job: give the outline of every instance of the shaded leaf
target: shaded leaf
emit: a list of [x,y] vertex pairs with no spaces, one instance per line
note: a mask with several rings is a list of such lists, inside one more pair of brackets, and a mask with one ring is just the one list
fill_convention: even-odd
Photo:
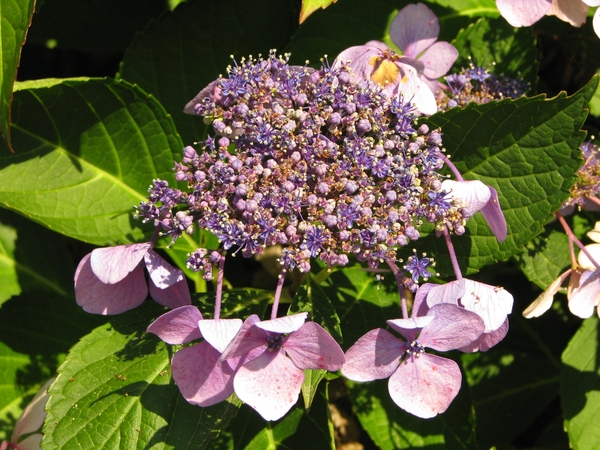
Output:
[[303,22],[313,13],[320,8],[324,9],[328,7],[332,3],[336,2],[338,0],[302,0],[302,8],[300,14],[299,23]]
[[[586,106],[598,83],[598,78],[594,78],[588,85],[572,96],[562,93],[551,99],[540,96],[495,102],[479,105],[471,104],[464,109],[455,108],[443,113],[438,113],[425,120],[432,127],[441,127],[443,131],[443,144],[455,165],[466,179],[478,179],[496,189],[508,226],[508,238],[499,244],[480,213],[467,221],[468,233],[455,239],[455,249],[461,266],[471,272],[522,251],[523,245],[540,233],[545,225],[569,195],[570,188],[576,179],[575,174],[582,163],[580,146],[586,133],[580,130],[587,113]],[[439,256],[448,253],[444,241],[432,236],[427,241],[427,249],[436,256],[437,270],[445,276],[452,273],[448,258]]]
[[143,332],[151,321],[164,310],[149,301],[144,306],[114,318],[109,324],[98,327],[72,348],[67,358],[59,369],[59,376],[49,390],[48,413],[44,429],[45,435],[43,443],[45,449],[98,448],[146,448],[160,443],[162,448],[207,448],[212,440],[237,412],[240,400],[229,400],[208,408],[201,408],[187,403],[171,381],[170,360],[171,352],[168,346],[153,335]]
[[565,270],[569,267],[571,262],[567,234],[554,230],[549,230],[531,241],[525,246],[525,251],[517,255],[515,258],[521,269],[528,279],[544,290]]
[[600,446],[600,430],[591,424],[597,423],[600,418],[600,365],[597,358],[599,338],[599,322],[597,317],[592,317],[584,321],[569,343],[562,356],[563,365],[560,380],[560,393],[566,428],[572,448],[576,450],[596,448]]
[[[119,77],[137,84],[160,100],[172,117],[186,145],[201,140],[207,131],[201,118],[183,114],[183,108],[194,96],[210,82],[226,72],[226,67],[232,63],[230,54],[238,59],[261,53],[265,55],[273,48],[281,49],[288,41],[297,20],[288,1],[274,0],[258,0],[250,2],[240,2],[233,0],[225,0],[217,2],[192,2],[182,3],[171,13],[167,13],[136,36],[125,55]],[[225,25],[228,32],[223,32]]]
[[163,0],[129,0],[125,2],[118,0],[104,0],[100,2],[91,2],[87,0],[53,0],[39,8],[34,17],[28,40],[29,42],[44,45],[49,41],[54,41],[54,45],[62,49],[72,49],[84,52],[106,52],[123,51],[128,46],[136,32],[144,28],[152,18],[156,18],[167,9],[167,2]]
[[342,342],[342,335],[340,325],[340,320],[334,307],[327,295],[311,276],[307,276],[305,283],[300,286],[289,309],[288,315],[304,312],[309,312],[308,319],[319,324],[332,335],[333,338],[340,343]]
[[35,0],[5,0],[0,5],[0,56],[1,61],[0,78],[0,135],[5,143],[0,143],[0,147],[10,148],[10,129],[12,92],[20,57],[21,51],[34,8]]
[[15,96],[13,138],[16,155],[0,159],[0,190],[3,206],[13,209],[42,224],[63,234],[88,242],[100,245],[136,241],[144,238],[141,222],[132,219],[133,206],[143,200],[151,180],[158,177],[175,184],[171,167],[175,153],[181,151],[182,146],[170,119],[156,100],[129,83],[95,79],[72,79],[22,83]]
[[493,19],[489,18],[482,18],[459,33],[452,43],[459,51],[459,57],[453,67],[457,70],[469,67],[471,57],[474,64],[482,67],[497,75],[503,74],[514,79],[521,78],[530,84],[531,88],[535,89],[538,69],[537,52],[532,27],[515,28],[509,25],[503,17]]

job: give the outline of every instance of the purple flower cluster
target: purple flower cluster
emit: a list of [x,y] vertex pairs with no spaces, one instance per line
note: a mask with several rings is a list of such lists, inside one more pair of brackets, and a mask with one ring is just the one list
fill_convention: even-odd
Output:
[[[176,164],[176,179],[188,182],[188,193],[168,188],[163,181],[155,181],[148,200],[138,210],[138,215],[161,226],[173,237],[187,231],[193,222],[216,235],[225,249],[234,248],[247,257],[261,253],[266,246],[280,244],[283,248],[280,260],[283,269],[310,270],[310,258],[319,258],[329,266],[346,265],[350,254],[374,268],[384,261],[396,259],[396,248],[419,238],[418,228],[423,221],[434,223],[438,229],[447,228],[457,234],[464,232],[465,218],[441,187],[442,179],[438,172],[444,165],[439,130],[430,131],[426,124],[416,128],[414,108],[399,97],[390,99],[381,87],[366,80],[354,81],[348,66],[324,65],[320,70],[288,65],[287,58],[271,53],[267,59],[245,60],[228,68],[228,75],[209,84],[186,107],[184,111],[202,116],[212,124],[216,136],[207,139],[201,152],[186,146],[182,162]],[[205,251],[200,249],[187,261],[192,269],[205,271],[210,264]]]
[[598,201],[598,195],[600,191],[600,147],[592,142],[585,142],[581,147],[585,164],[577,171],[577,180],[571,188],[570,197],[563,203],[563,207],[572,207],[576,205],[585,209],[592,210],[596,210],[600,208],[600,201]]
[[469,102],[481,103],[508,98],[515,99],[525,94],[529,88],[528,84],[521,79],[514,79],[501,75],[496,75],[489,72],[489,70],[475,65],[472,62],[468,68],[463,68],[460,73],[447,75],[445,78],[447,85],[447,89],[438,91],[436,95],[436,100],[440,110],[445,110],[457,106],[466,106]]

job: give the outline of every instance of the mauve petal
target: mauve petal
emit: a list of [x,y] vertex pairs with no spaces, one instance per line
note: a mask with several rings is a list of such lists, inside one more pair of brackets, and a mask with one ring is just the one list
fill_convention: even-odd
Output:
[[241,328],[243,323],[241,319],[222,319],[216,320],[211,319],[197,322],[204,339],[208,342],[221,353],[223,352],[239,331]]
[[426,301],[427,296],[430,290],[440,285],[432,283],[425,283],[420,286],[415,294],[413,302],[413,306],[411,312],[411,317],[416,317],[425,316],[429,310],[429,306]]
[[144,258],[145,264],[151,278],[157,288],[164,289],[177,283],[185,279],[182,271],[174,267],[152,249],[149,249]]
[[471,280],[465,278],[465,294],[461,299],[461,304],[468,310],[476,313],[482,318],[485,324],[485,328],[484,332],[488,333],[497,329],[502,325],[506,318],[512,311],[514,300],[512,295],[507,291],[501,287],[492,286]]
[[553,0],[550,9],[548,10],[547,15],[553,15],[565,22],[566,22],[575,27],[580,27],[585,23],[589,7],[584,1],[562,0]]
[[426,5],[421,3],[417,4],[409,4],[401,10],[393,20],[390,26],[390,36],[393,42],[402,50],[405,55],[416,58],[426,49],[432,45],[437,39],[440,29],[438,18]]
[[502,326],[496,330],[489,333],[485,333],[481,334],[479,338],[468,345],[459,349],[460,351],[465,352],[473,352],[480,351],[485,352],[498,343],[503,340],[507,333],[509,328],[509,322],[507,318]]
[[51,378],[43,385],[31,401],[23,411],[16,424],[13,432],[12,439],[14,443],[18,442],[21,436],[35,432],[40,429],[47,414],[45,408],[49,396],[47,392],[55,378]]
[[298,314],[282,317],[275,319],[258,322],[255,324],[257,327],[270,332],[285,334],[294,332],[300,329],[305,322],[308,314],[306,311]]
[[549,309],[553,303],[554,297],[567,277],[571,274],[572,270],[569,269],[554,280],[549,287],[532,302],[522,313],[525,318],[539,317]]
[[305,369],[323,369],[331,371],[339,370],[342,366],[345,360],[344,353],[337,342],[330,336],[328,332],[315,322],[306,322],[301,328],[290,334],[284,345],[284,349],[292,361],[298,368]]
[[[580,266],[587,269],[592,269],[592,271],[596,267],[583,251],[580,251],[577,259]],[[591,255],[594,260],[598,263],[600,263],[600,243],[596,243],[594,244],[590,244],[585,246],[585,248]]]
[[332,66],[334,68],[340,67],[347,64],[352,68],[352,74],[360,78],[369,79],[374,69],[373,63],[371,65],[371,58],[379,56],[381,52],[379,44],[384,45],[388,50],[389,48],[382,43],[377,43],[375,46],[371,41],[367,45],[355,46],[349,48],[341,52],[336,58]]
[[260,318],[257,315],[253,314],[246,319],[235,338],[228,345],[223,352],[221,359],[224,360],[233,358],[243,356],[250,352],[251,350],[261,346],[266,346],[266,341],[269,335],[267,331],[261,329],[255,326],[256,323],[260,322]]
[[290,359],[286,357],[283,351],[266,351],[261,355],[245,364],[239,369],[234,378],[234,386],[235,392],[240,399],[254,409],[266,420],[272,421],[277,420],[284,416],[297,401],[304,379],[304,371],[296,367]]
[[93,272],[90,262],[90,253],[81,260],[75,274],[75,294],[77,304],[89,313],[107,315],[119,314],[141,305],[147,296],[148,290],[142,266],[137,266],[126,278],[114,284],[104,284]]
[[234,373],[226,363],[220,362],[220,352],[215,349],[205,340],[198,344],[180,349],[172,358],[171,366],[174,380],[184,398],[190,403],[204,407],[213,405],[227,399],[233,392],[233,377]]
[[219,93],[216,90],[217,80],[213,81],[199,92],[191,101],[187,103],[183,111],[185,113],[194,115],[196,114],[194,108],[196,104],[201,103],[203,99],[209,97],[213,101],[217,99]]
[[433,320],[433,316],[422,316],[420,317],[413,317],[405,319],[395,319],[386,321],[391,328],[398,332],[410,342],[414,340],[423,327],[427,325]]
[[472,215],[483,208],[490,200],[492,195],[490,188],[479,180],[468,180],[464,181],[444,180],[441,188],[445,191],[450,191],[453,198],[458,204],[466,206],[470,213]]
[[495,235],[498,242],[503,242],[507,236],[507,224],[500,205],[497,192],[494,188],[488,186],[491,193],[491,199],[480,211],[486,220],[493,234]]
[[507,20],[509,24],[515,27],[529,26],[541,19],[548,11],[551,6],[552,0],[496,0],[497,7],[503,17]]
[[352,346],[347,351],[345,355],[346,359],[341,371],[344,376],[355,381],[370,381],[389,377],[396,370],[400,358],[406,350],[406,343],[400,340],[386,330],[379,328],[370,331],[364,335]]
[[440,285],[430,289],[427,295],[427,303],[429,307],[433,306],[440,303],[446,303],[458,305],[458,301],[465,293],[465,278]]
[[185,278],[173,285],[163,288],[158,288],[154,283],[150,278],[149,289],[150,296],[158,303],[172,309],[183,306],[191,305],[191,298],[188,284]]
[[452,304],[439,304],[432,307],[428,312],[428,316],[433,316],[433,320],[423,328],[417,340],[422,345],[433,349],[437,351],[447,351],[463,347],[475,341],[484,331],[485,326],[481,317],[477,314]]
[[579,271],[573,271],[570,280],[567,293],[569,310],[575,315],[581,318],[589,318],[593,313],[595,308],[600,301],[600,270],[586,270],[582,273]]
[[430,79],[437,79],[447,74],[458,57],[458,50],[448,42],[437,42],[427,49],[419,59],[424,64],[425,68],[423,74]]
[[388,385],[389,392],[392,399],[400,408],[420,418],[431,418],[445,411],[458,393],[461,385],[461,373],[459,367],[454,361],[434,355],[423,353],[417,358],[406,358],[390,378]]
[[599,221],[597,222],[596,222],[593,230],[592,230],[585,234],[592,240],[597,243],[600,243],[600,221]]
[[[407,64],[396,63],[404,73],[404,74],[397,84],[395,83],[390,86],[393,96],[397,96],[402,95],[403,101],[410,101],[421,114],[431,115],[437,112],[437,105],[433,92],[425,82],[419,78],[417,71],[414,67]],[[384,90],[388,91],[388,87]]]
[[200,311],[194,306],[182,306],[166,313],[162,315],[149,325],[146,331],[155,334],[168,344],[174,345],[187,343],[202,338],[198,324],[202,319]]
[[40,434],[32,434],[22,441],[18,443],[17,450],[41,450],[41,441],[44,435]]
[[105,284],[114,284],[122,280],[139,265],[145,254],[151,247],[152,243],[138,243],[140,244],[123,245],[96,249],[92,251],[90,260],[92,272]]

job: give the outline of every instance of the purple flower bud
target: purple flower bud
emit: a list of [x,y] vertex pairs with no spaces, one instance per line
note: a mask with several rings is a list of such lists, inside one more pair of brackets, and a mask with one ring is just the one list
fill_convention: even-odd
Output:
[[429,128],[426,124],[422,124],[418,129],[418,133],[422,135],[424,135],[428,133],[429,132]]
[[187,164],[191,164],[195,158],[199,157],[198,156],[195,149],[194,148],[190,146],[186,146],[183,150],[183,160],[182,158],[183,163]]
[[342,119],[341,115],[337,112],[333,112],[329,118],[328,123],[332,124],[333,125],[337,125],[341,123]]

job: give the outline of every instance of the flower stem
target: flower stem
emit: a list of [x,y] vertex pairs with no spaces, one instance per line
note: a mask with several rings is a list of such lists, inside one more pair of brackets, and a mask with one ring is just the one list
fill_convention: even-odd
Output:
[[408,318],[408,313],[407,308],[406,297],[404,287],[403,277],[402,273],[395,263],[392,259],[387,259],[386,261],[391,270],[394,275],[397,282],[401,302],[400,304],[403,318],[406,319]]
[[570,227],[564,218],[559,212],[555,213],[557,218],[563,227],[569,239],[570,248],[571,254],[572,266],[575,267],[578,265],[575,258],[573,247],[572,243],[575,243],[580,249],[588,258],[592,263],[596,269],[600,269],[600,263],[599,265],[581,242],[574,234]]
[[222,292],[224,276],[224,272],[225,256],[221,256],[219,260],[218,267],[218,271],[216,289],[215,311],[214,312],[213,319],[218,320],[220,317],[220,313],[222,298]]
[[464,181],[464,180],[461,174],[456,167],[450,160],[446,155],[440,152],[440,154],[439,152],[441,158],[454,174],[458,182],[459,181]]
[[449,252],[450,259],[456,276],[456,279],[459,280],[463,278],[453,246],[451,239],[450,234],[446,226],[443,231],[444,236]]
[[272,320],[277,318],[278,307],[285,279],[285,270],[281,270],[283,271],[279,274],[276,288],[274,296],[274,301],[272,307],[271,318]]

